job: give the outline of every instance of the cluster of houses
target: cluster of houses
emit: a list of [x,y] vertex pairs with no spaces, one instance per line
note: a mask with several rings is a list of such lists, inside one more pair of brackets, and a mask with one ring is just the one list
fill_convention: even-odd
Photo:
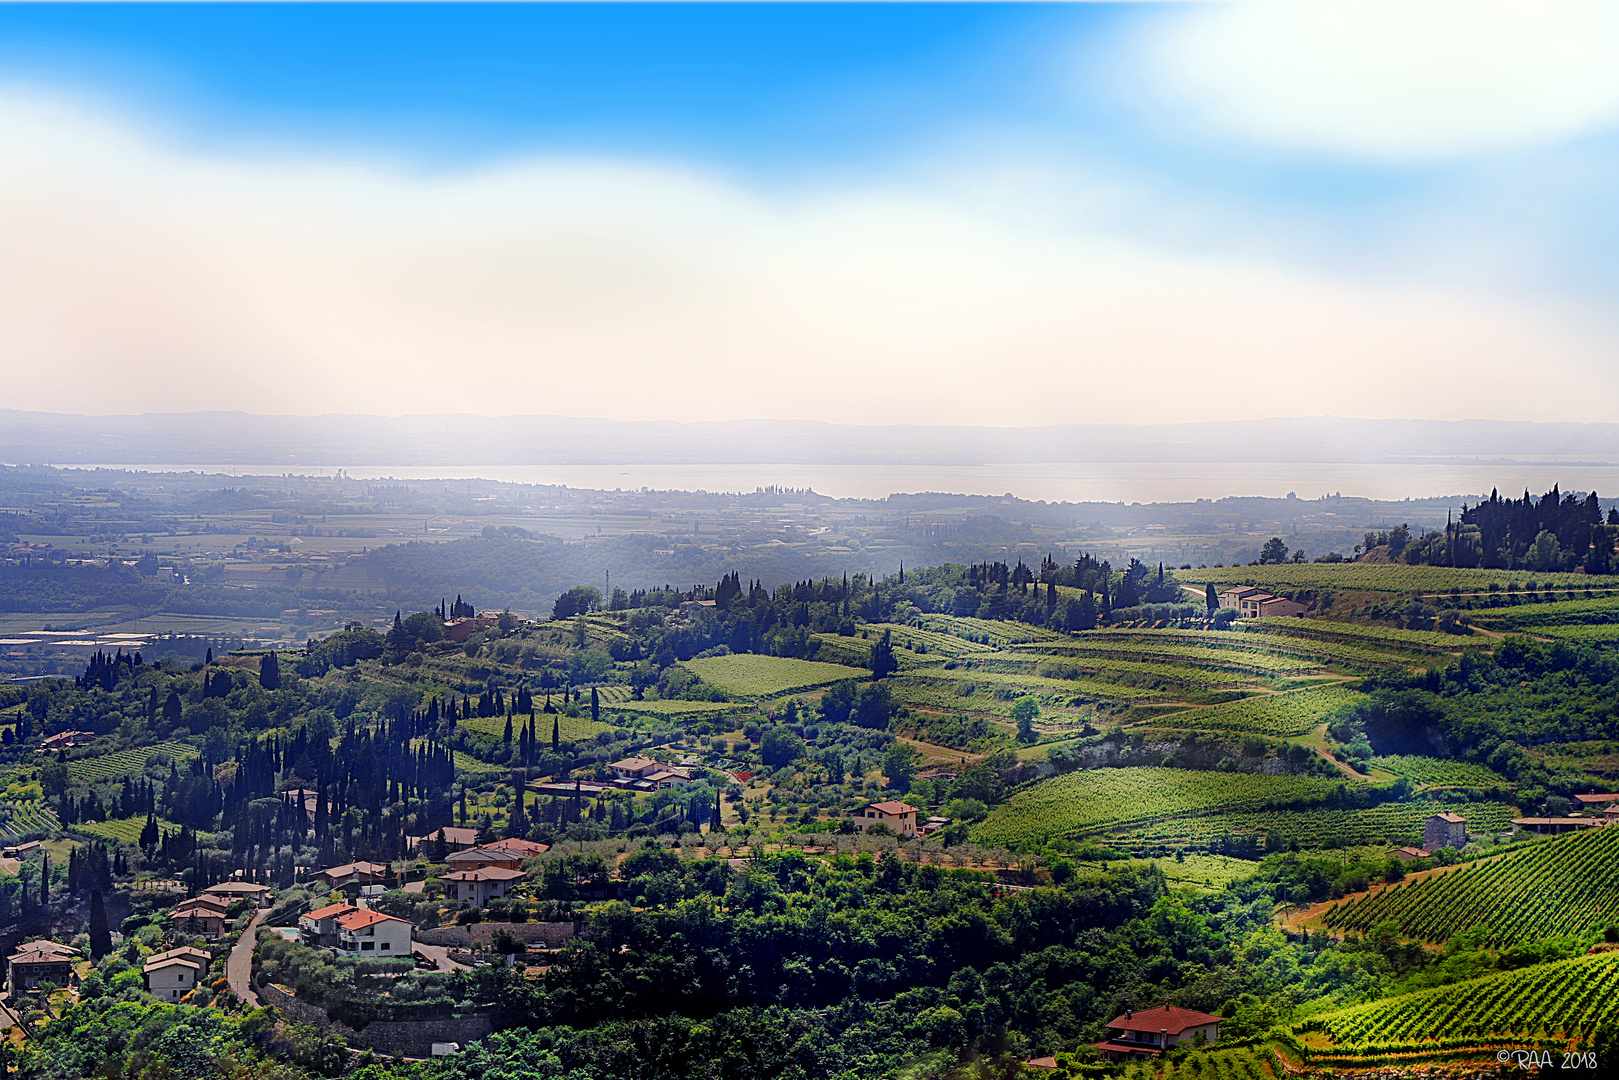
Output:
[[1308,609],[1306,605],[1292,600],[1275,596],[1257,587],[1233,587],[1218,594],[1219,608],[1237,611],[1241,617],[1302,616]]
[[1576,794],[1572,799],[1574,812],[1563,816],[1538,816],[1513,819],[1514,829],[1528,831],[1544,835],[1553,835],[1619,823],[1619,794],[1610,793]]
[[200,936],[208,940],[216,940],[223,935],[228,918],[228,911],[238,900],[251,899],[258,907],[269,906],[271,891],[269,886],[248,881],[228,881],[211,886],[198,895],[182,901],[168,916],[169,923],[176,932],[190,936]]

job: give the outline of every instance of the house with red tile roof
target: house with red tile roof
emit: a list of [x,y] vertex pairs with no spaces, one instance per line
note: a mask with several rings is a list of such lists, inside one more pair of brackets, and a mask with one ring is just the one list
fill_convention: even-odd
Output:
[[361,955],[368,953],[409,957],[411,953],[412,924],[406,920],[369,909],[360,909],[335,918],[338,930],[337,948],[341,951]]
[[1218,1025],[1224,1018],[1192,1010],[1166,1005],[1157,1008],[1130,1011],[1108,1023],[1111,1034],[1108,1040],[1092,1045],[1112,1062],[1134,1057],[1157,1057],[1182,1042],[1195,1042],[1200,1034],[1204,1045],[1218,1040]]
[[884,824],[897,834],[903,836],[916,836],[918,832],[917,817],[920,810],[901,801],[883,801],[869,804],[854,813],[855,822],[863,832],[876,824]]
[[336,919],[359,910],[355,905],[339,902],[310,911],[299,918],[300,937],[307,945],[325,947],[335,947],[338,942],[338,929],[336,925]]

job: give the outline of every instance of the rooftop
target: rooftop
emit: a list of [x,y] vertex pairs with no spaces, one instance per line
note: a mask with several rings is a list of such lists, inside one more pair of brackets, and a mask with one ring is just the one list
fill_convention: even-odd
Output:
[[1167,1005],[1155,1008],[1129,1012],[1108,1022],[1109,1029],[1157,1033],[1163,1031],[1173,1035],[1190,1028],[1199,1027],[1220,1022],[1224,1018],[1192,1010]]
[[337,903],[307,913],[304,917],[313,920],[317,921],[354,911],[359,910],[352,905],[345,903]]
[[391,921],[403,923],[410,925],[408,921],[370,909],[362,909],[350,913],[339,918],[336,923],[342,929],[351,932],[386,921]]
[[899,815],[909,813],[919,813],[918,809],[901,801],[885,801],[870,803],[865,809],[870,810],[875,810],[887,815]]

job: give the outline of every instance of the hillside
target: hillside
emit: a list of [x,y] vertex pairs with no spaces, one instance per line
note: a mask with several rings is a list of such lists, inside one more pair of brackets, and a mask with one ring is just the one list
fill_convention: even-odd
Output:
[[1528,847],[1446,873],[1348,901],[1325,916],[1324,924],[1334,929],[1363,931],[1392,919],[1407,935],[1441,943],[1462,930],[1486,927],[1494,944],[1504,946],[1551,936],[1581,934],[1619,924],[1619,829],[1598,829],[1535,841]]

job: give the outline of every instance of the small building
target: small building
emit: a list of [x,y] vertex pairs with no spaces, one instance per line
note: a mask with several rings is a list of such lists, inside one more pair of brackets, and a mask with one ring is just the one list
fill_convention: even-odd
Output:
[[320,947],[336,947],[339,939],[339,932],[336,923],[336,919],[361,909],[347,903],[335,903],[312,911],[300,916],[299,923],[300,938],[305,944]]
[[1217,595],[1220,608],[1242,612],[1241,601],[1249,597],[1256,596],[1270,596],[1264,590],[1249,586],[1230,587]]
[[855,821],[863,833],[873,825],[880,823],[886,825],[897,834],[903,836],[916,836],[918,832],[917,822],[918,809],[900,801],[885,801],[872,803],[854,812]]
[[476,847],[447,856],[446,861],[452,870],[474,870],[492,867],[514,870],[520,869],[521,864],[526,855],[516,851],[491,847]]
[[360,909],[336,918],[335,922],[338,932],[337,948],[341,951],[351,953],[375,952],[409,957],[411,953],[412,924],[406,920],[369,909]]
[[177,1002],[193,990],[205,976],[212,957],[206,951],[190,947],[179,947],[147,957],[142,969],[149,992],[163,1000]]
[[930,816],[920,826],[918,830],[918,836],[926,837],[947,828],[953,823],[953,819],[941,816]]
[[663,769],[644,776],[637,785],[645,784],[650,785],[653,790],[661,790],[668,787],[677,787],[687,785],[692,782],[688,774],[670,769]]
[[48,940],[36,940],[21,944],[8,958],[7,989],[14,1003],[21,994],[34,990],[47,983],[64,988],[70,985],[74,965],[81,957],[79,950]]
[[1272,596],[1250,598],[1244,602],[1244,613],[1252,617],[1294,617],[1303,616],[1308,610],[1307,605],[1287,598]]
[[351,863],[325,869],[315,874],[313,879],[327,884],[334,888],[339,888],[351,883],[368,884],[382,883],[388,875],[388,867],[365,861]]
[[1156,1008],[1129,1012],[1109,1022],[1110,1036],[1106,1041],[1092,1045],[1112,1062],[1134,1057],[1156,1057],[1183,1042],[1195,1042],[1201,1033],[1203,1044],[1212,1044],[1218,1040],[1218,1025],[1224,1018],[1168,1005]]
[[62,732],[48,736],[43,739],[39,748],[39,752],[49,752],[89,744],[98,737],[94,732],[73,730]]
[[0,849],[0,853],[9,858],[22,858],[43,847],[43,840],[33,840],[21,844],[9,846]]
[[441,879],[454,889],[454,897],[458,902],[482,908],[493,900],[505,897],[512,886],[526,876],[523,871],[490,866],[474,870],[458,870],[445,874]]
[[544,853],[549,850],[549,845],[521,838],[511,837],[482,846],[489,850],[506,852],[516,854],[525,859]]
[[1467,844],[1466,824],[1465,819],[1456,814],[1447,812],[1428,817],[1425,822],[1423,849],[1435,853],[1444,847],[1459,850]]
[[462,643],[467,641],[476,628],[474,620],[466,617],[459,617],[445,622],[444,626],[446,638],[451,642]]
[[1563,817],[1524,817],[1512,819],[1513,831],[1527,831],[1542,835],[1553,835],[1601,826],[1605,824],[1605,818],[1593,818],[1580,815],[1571,815]]
[[1429,858],[1431,853],[1421,848],[1409,847],[1397,847],[1392,849],[1387,853],[1387,857],[1405,862]]
[[444,827],[424,836],[406,836],[407,848],[414,853],[427,855],[438,838],[442,838],[447,853],[462,851],[477,846],[478,829],[466,827]]
[[655,773],[673,771],[671,765],[647,757],[635,756],[611,763],[608,767],[613,771],[615,779],[621,782],[633,782],[650,776]]
[[198,897],[183,902],[169,915],[169,922],[176,933],[199,936],[211,940],[217,939],[223,934],[227,918],[224,908],[205,901],[213,899]]
[[252,900],[257,907],[269,907],[272,899],[272,891],[270,887],[259,883],[243,881],[225,881],[209,887],[203,891],[203,895],[216,897],[229,903],[244,899]]
[[1571,798],[1576,808],[1587,811],[1600,812],[1619,802],[1619,794],[1605,793],[1576,794]]

